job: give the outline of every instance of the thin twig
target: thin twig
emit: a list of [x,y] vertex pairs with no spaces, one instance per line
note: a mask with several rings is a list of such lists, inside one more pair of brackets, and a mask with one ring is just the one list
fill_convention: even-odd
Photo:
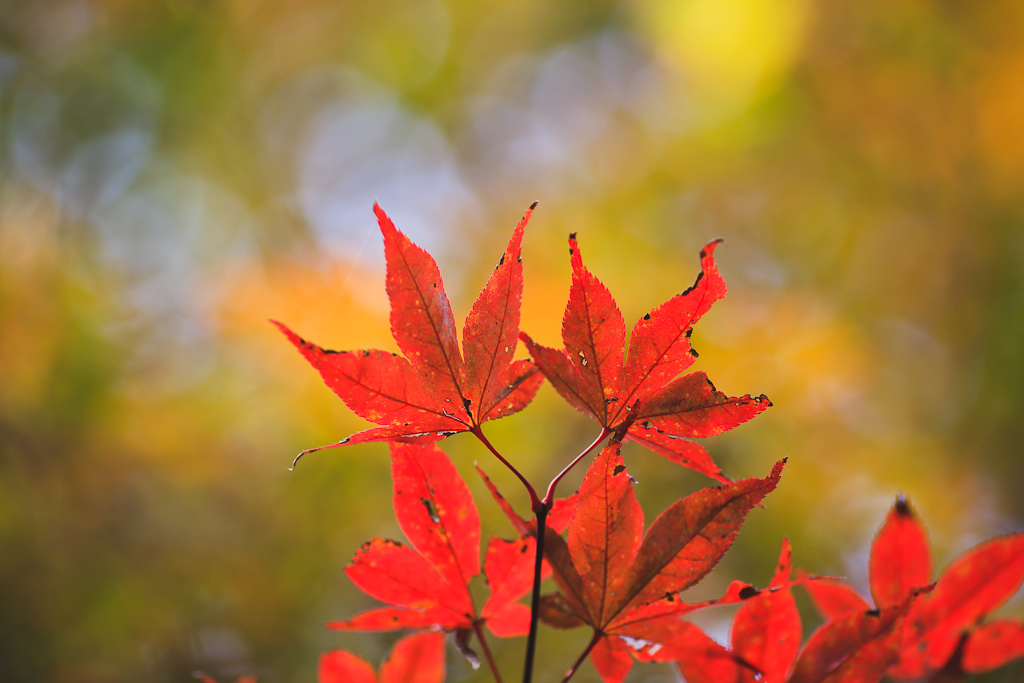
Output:
[[561,682],[562,683],[567,683],[577,671],[589,654],[599,641],[602,636],[601,632],[595,631],[593,637],[579,657],[573,665],[567,672]]
[[603,427],[601,432],[594,442],[583,451],[558,474],[550,483],[543,501],[542,502],[549,506],[553,503],[555,489],[560,480],[581,460],[587,455],[608,436],[612,432],[607,427]]
[[547,514],[550,507],[539,502],[535,509],[536,527],[536,539],[535,560],[533,582],[533,589],[531,599],[531,617],[524,664],[523,683],[531,683],[533,670],[538,625],[541,579],[543,563],[543,548]]
[[476,634],[489,666],[494,676],[496,683],[503,683],[500,673],[487,642],[480,622],[474,619],[473,628]]

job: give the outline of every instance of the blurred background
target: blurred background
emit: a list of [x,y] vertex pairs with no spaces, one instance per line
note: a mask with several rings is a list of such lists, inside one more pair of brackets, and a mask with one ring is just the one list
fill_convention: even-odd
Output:
[[[764,476],[777,458],[790,457],[782,483],[695,597],[715,596],[733,579],[767,582],[783,535],[792,538],[797,563],[813,572],[843,574],[865,589],[868,545],[897,493],[905,492],[928,525],[938,568],[986,537],[1024,528],[1024,5],[1018,2],[703,0],[566,1],[514,0],[224,0],[7,0],[0,9],[0,679],[14,682],[188,681],[196,668],[226,680],[253,673],[264,683],[313,681],[318,652],[341,646],[379,663],[396,636],[328,633],[321,625],[373,605],[342,574],[357,545],[374,535],[401,537],[391,509],[388,449],[372,444],[314,454],[288,473],[294,453],[364,428],[269,323],[275,317],[326,348],[391,348],[381,240],[370,209],[375,198],[439,263],[460,321],[530,201],[541,202],[526,234],[523,329],[555,345],[570,281],[565,235],[577,230],[586,262],[614,293],[628,323],[694,282],[701,244],[721,235],[729,244],[716,253],[730,293],[694,330],[698,364],[728,394],[766,393],[776,404],[767,414],[705,444],[730,477]],[[540,486],[596,435],[597,429],[545,387],[527,412],[489,425],[490,439]],[[711,482],[637,448],[625,452],[649,521],[673,500]],[[526,497],[475,440],[462,434],[443,443],[478,497],[486,536],[513,534],[471,469],[476,459],[524,511]],[[589,635],[544,630],[537,681],[557,681]],[[491,642],[511,681],[518,678],[523,641]],[[449,648],[450,681],[489,680]],[[634,668],[629,681],[675,681],[670,666]],[[729,611],[698,617],[713,636],[727,637]],[[1020,662],[985,681],[1024,681]],[[1024,615],[1019,594],[1002,612]],[[816,621],[802,596],[807,632]],[[576,680],[597,680],[588,664]]]

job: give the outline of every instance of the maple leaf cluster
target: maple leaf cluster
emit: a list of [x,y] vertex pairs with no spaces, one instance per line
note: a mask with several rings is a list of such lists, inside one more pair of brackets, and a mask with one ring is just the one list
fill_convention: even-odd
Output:
[[[562,349],[541,345],[519,329],[523,284],[522,239],[535,204],[518,223],[496,267],[465,320],[460,347],[453,314],[435,260],[398,230],[379,206],[374,206],[385,245],[391,329],[402,355],[376,350],[328,351],[274,322],[350,409],[376,426],[322,448],[377,441],[390,443],[394,511],[406,541],[372,538],[357,551],[345,574],[363,591],[386,605],[327,625],[337,631],[414,631],[398,642],[380,670],[343,649],[320,658],[319,683],[434,683],[444,680],[444,633],[452,633],[459,649],[476,665],[475,637],[497,682],[501,680],[484,631],[501,638],[528,635],[523,682],[530,682],[537,621],[554,628],[590,628],[593,638],[562,680],[567,681],[588,657],[605,683],[621,683],[636,661],[676,662],[689,682],[814,683],[818,681],[878,682],[884,674],[898,680],[920,680],[939,671],[973,672],[993,668],[1024,654],[1024,626],[1014,621],[981,622],[1016,590],[1024,576],[1024,536],[996,538],[961,557],[933,586],[926,535],[905,501],[897,504],[873,545],[871,565],[872,608],[847,585],[803,574],[792,580],[792,551],[785,540],[773,580],[763,591],[736,580],[719,599],[688,604],[679,595],[706,577],[732,545],[748,513],[779,485],[785,461],[778,461],[767,476],[732,482],[694,439],[713,436],[745,422],[772,405],[764,395],[731,397],[718,391],[702,371],[685,374],[697,356],[690,343],[692,327],[727,290],[713,258],[720,239],[707,243],[700,253],[701,271],[692,286],[639,318],[626,351],[624,319],[609,291],[584,265],[575,233],[568,237],[572,282],[562,324]],[[525,409],[545,378],[568,403],[601,426],[597,440],[553,478],[543,499],[519,471],[485,437],[482,424]],[[479,466],[482,480],[512,524],[516,537],[487,541],[482,570],[490,595],[478,606],[471,587],[481,572],[481,518],[468,486],[436,441],[468,431],[517,476],[530,493],[533,519],[520,517]],[[620,449],[629,440],[720,482],[673,503],[647,527]],[[683,617],[697,609],[740,602],[729,647],[721,646]],[[791,590],[797,583],[805,586],[828,621],[801,648],[802,628]],[[575,495],[556,501],[553,492],[562,475],[605,440]],[[550,575],[558,590],[541,597],[539,584]],[[532,359],[513,358],[520,339]],[[519,600],[532,591],[531,607]]]
[[569,238],[573,281],[562,324],[563,349],[559,350],[535,343],[525,332],[520,334],[535,362],[560,395],[581,412],[622,438],[634,440],[659,454],[720,481],[728,481],[702,446],[688,439],[714,436],[745,422],[772,405],[765,395],[730,397],[718,391],[702,371],[680,376],[693,362],[698,355],[689,342],[693,324],[708,311],[714,302],[724,297],[727,289],[712,256],[721,239],[708,243],[701,251],[702,270],[693,286],[642,316],[631,331],[629,352],[624,363],[625,329],[623,317],[609,291],[583,264],[575,232]]
[[899,496],[872,544],[869,565],[869,583],[875,607],[845,582],[824,580],[802,582],[825,621],[801,649],[802,626],[792,593],[787,586],[792,564],[789,542],[785,541],[771,586],[782,589],[756,596],[736,611],[731,630],[729,656],[687,656],[676,660],[688,683],[741,683],[752,680],[756,670],[764,683],[802,683],[851,681],[874,683],[885,677],[895,681],[961,681],[965,674],[988,672],[1024,655],[1024,622],[1012,619],[984,620],[1011,597],[1024,581],[1024,534],[1019,533],[993,538],[963,553],[933,583],[931,554],[925,530],[907,500]]
[[469,489],[445,453],[434,444],[393,444],[392,449],[393,504],[398,522],[411,547],[390,539],[378,538],[368,541],[357,552],[345,573],[362,591],[392,607],[373,609],[347,620],[332,622],[327,627],[334,630],[357,631],[433,628],[456,632],[464,642],[473,630],[484,624],[495,636],[510,637],[527,634],[530,610],[516,601],[532,588],[535,543],[529,536],[507,541],[493,537],[487,546],[483,570],[492,595],[478,611],[469,589],[471,580],[480,573],[480,516]]
[[359,416],[379,425],[346,438],[328,447],[376,441],[431,441],[460,432],[470,431],[484,422],[519,412],[533,399],[543,379],[529,360],[513,360],[518,334],[523,283],[521,257],[522,234],[534,207],[523,216],[491,277],[470,310],[463,328],[463,352],[459,347],[454,316],[435,260],[395,227],[382,208],[373,205],[384,240],[386,263],[386,288],[391,304],[391,332],[404,356],[379,350],[329,351],[301,338],[281,323],[273,321],[320,373],[325,383]]

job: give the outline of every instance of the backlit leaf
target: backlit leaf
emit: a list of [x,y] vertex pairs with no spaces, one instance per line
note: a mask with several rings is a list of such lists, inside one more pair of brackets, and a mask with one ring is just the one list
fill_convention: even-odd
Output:
[[532,214],[534,203],[518,223],[498,265],[472,306],[463,327],[463,347],[465,354],[465,396],[473,402],[469,408],[478,423],[505,398],[502,394],[510,381],[504,374],[512,361],[518,339],[523,283],[521,256],[521,246],[524,229]]
[[445,453],[434,444],[428,446],[410,445],[392,445],[393,506],[400,526],[412,545],[447,581],[454,588],[467,586],[470,579],[479,573],[480,518],[471,493]]
[[969,550],[949,565],[939,578],[934,589],[910,614],[901,649],[901,660],[898,672],[902,677],[916,677],[928,672],[940,669],[956,649],[961,633],[998,608],[1016,592],[1024,579],[1024,534],[1018,533],[992,539]]
[[[798,611],[791,590],[786,588],[771,592],[767,591],[742,605],[737,612],[732,623],[731,634],[732,651],[762,672],[762,682],[767,683],[784,683],[789,669],[797,657],[802,639],[802,627]],[[792,550],[788,540],[784,538],[776,570],[769,587],[780,587],[789,584],[792,564]]]
[[903,619],[916,596],[908,596],[902,603],[880,610],[852,613],[826,623],[813,634],[797,658],[789,683],[817,683],[824,680],[833,683],[878,683],[885,671],[899,656],[899,633]]
[[629,673],[633,665],[633,659],[628,648],[620,638],[601,638],[591,652],[590,657],[591,662],[605,683],[621,683]]
[[714,262],[713,252],[722,240],[715,240],[705,245],[700,254],[702,269],[693,286],[652,310],[637,322],[631,334],[629,352],[624,371],[621,405],[631,405],[638,399],[643,406],[666,384],[687,369],[696,360],[690,344],[691,325],[708,311],[713,303],[726,295],[726,286]]
[[377,683],[376,673],[372,665],[348,651],[336,650],[320,655],[317,675],[318,683]]
[[694,584],[709,572],[732,544],[748,512],[777,486],[785,461],[778,461],[768,478],[748,479],[696,492],[672,505],[656,519],[646,534],[628,580],[627,599],[635,605],[660,598],[666,593],[678,592]]
[[588,469],[581,486],[573,519],[569,527],[568,545],[572,561],[584,583],[583,601],[590,611],[593,624],[606,624],[611,616],[610,610],[622,602],[621,591],[629,569],[635,559],[643,534],[644,520],[643,513],[633,491],[633,485],[621,458],[621,445],[612,441],[599,454]]
[[533,399],[543,378],[531,360],[514,361],[522,294],[521,240],[533,207],[518,224],[498,266],[471,309],[464,332],[467,356],[465,362],[459,347],[453,314],[435,260],[399,230],[377,204],[373,205],[384,240],[387,269],[386,288],[391,304],[391,331],[404,356],[376,350],[330,352],[302,338],[280,323],[273,321],[321,375],[327,385],[359,416],[379,425],[323,447],[310,449],[302,453],[349,444],[391,440],[424,443],[474,428],[485,421],[508,416],[524,408]]
[[925,586],[931,583],[932,564],[930,547],[925,530],[905,497],[901,496],[889,513],[885,522],[874,539],[869,562],[869,575],[871,590],[876,606],[885,607],[899,603],[912,589]]
[[[572,282],[569,298],[563,318],[562,336],[568,358],[587,384],[595,388],[603,403],[619,395],[619,375],[622,369],[625,339],[624,320],[608,289],[584,267],[575,234],[569,236],[569,247],[572,270]],[[598,418],[604,425],[609,411],[599,409]]]
[[445,676],[445,636],[438,632],[426,632],[405,637],[396,643],[387,660],[381,666],[379,683],[443,683]]
[[824,580],[805,583],[804,587],[811,597],[814,604],[821,615],[828,621],[850,613],[870,610],[871,606],[852,587],[841,581]]
[[972,631],[965,644],[962,659],[963,670],[969,673],[984,673],[1000,667],[1013,660],[1024,656],[1024,623],[1018,620],[1005,619],[992,621]]
[[383,236],[387,268],[386,289],[391,305],[390,317],[392,334],[402,352],[417,372],[430,382],[434,391],[438,394],[459,400],[448,409],[461,420],[471,421],[466,407],[463,402],[467,395],[462,386],[463,362],[458,345],[455,322],[436,262],[426,251],[411,242],[409,238],[397,229],[381,207],[375,203],[373,209]]
[[538,344],[524,333],[520,334],[539,369],[566,401],[621,438],[627,436],[675,462],[722,481],[728,481],[702,448],[677,439],[710,437],[739,425],[772,405],[765,395],[732,397],[716,391],[702,372],[678,377],[697,357],[690,345],[691,326],[725,293],[725,285],[714,263],[713,252],[719,240],[707,244],[701,254],[702,271],[693,287],[646,314],[633,329],[628,358],[624,361],[624,326],[621,314],[606,287],[584,266],[575,234],[569,236],[573,280],[563,319],[563,351]]
[[464,634],[461,644],[467,647],[475,625],[487,624],[495,635],[506,637],[521,635],[529,629],[529,609],[515,602],[532,587],[535,542],[531,537],[512,541],[490,540],[484,569],[493,594],[478,613],[469,590],[470,580],[479,573],[480,520],[472,494],[446,455],[437,445],[392,444],[393,503],[397,518],[412,546],[381,538],[364,543],[345,572],[362,591],[391,606],[368,610],[352,618],[328,623],[328,628],[347,631],[371,631],[432,628]]

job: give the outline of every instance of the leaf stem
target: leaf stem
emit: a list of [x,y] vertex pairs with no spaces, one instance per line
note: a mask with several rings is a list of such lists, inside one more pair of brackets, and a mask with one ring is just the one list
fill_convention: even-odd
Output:
[[476,634],[489,666],[494,676],[496,683],[503,683],[501,676],[486,639],[480,622],[474,619],[473,628]]
[[530,627],[527,641],[523,675],[523,683],[531,683],[534,663],[538,625],[541,580],[543,563],[543,548],[546,525],[546,519],[550,506],[539,502],[534,508],[536,520],[536,540],[535,559],[531,605]]
[[535,511],[542,504],[534,488],[518,470],[499,453],[489,441],[483,433],[481,428],[478,424],[471,431],[496,458],[509,469],[512,473],[516,475],[526,488],[530,496],[531,502],[531,506]]
[[575,662],[562,679],[561,683],[567,683],[577,671],[587,657],[599,641],[602,635],[599,631],[594,631],[594,634],[587,646]]
[[582,459],[587,455],[605,439],[612,431],[606,427],[603,427],[601,432],[594,442],[583,451],[558,474],[550,483],[545,496],[542,502],[549,507],[553,502],[555,489],[560,480]]

